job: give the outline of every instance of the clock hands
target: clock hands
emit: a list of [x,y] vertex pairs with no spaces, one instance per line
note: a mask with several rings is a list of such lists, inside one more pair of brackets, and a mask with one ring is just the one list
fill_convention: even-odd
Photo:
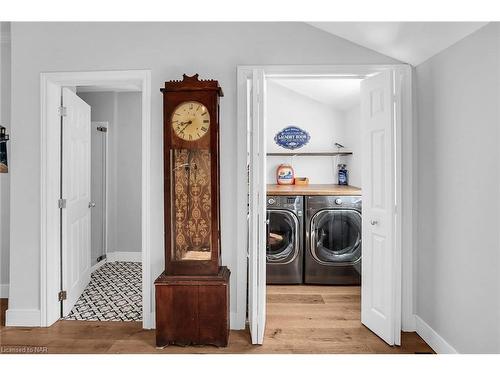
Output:
[[179,133],[183,133],[186,128],[191,124],[192,124],[192,121],[190,120],[186,122],[181,122],[180,124],[181,126],[185,124],[187,124],[182,128],[183,129],[179,131]]

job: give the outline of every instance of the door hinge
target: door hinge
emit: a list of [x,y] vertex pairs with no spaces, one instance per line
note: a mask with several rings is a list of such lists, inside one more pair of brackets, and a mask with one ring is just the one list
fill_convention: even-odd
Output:
[[67,299],[67,292],[63,290],[58,293],[58,301],[62,301]]
[[58,208],[62,209],[65,208],[66,208],[66,199],[59,199],[58,202]]
[[65,106],[61,106],[58,108],[58,112],[59,116],[63,117],[67,116],[67,108]]

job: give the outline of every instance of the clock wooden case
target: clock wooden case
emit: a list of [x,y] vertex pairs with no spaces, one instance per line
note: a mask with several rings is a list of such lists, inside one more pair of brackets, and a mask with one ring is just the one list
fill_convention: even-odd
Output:
[[165,231],[165,271],[155,280],[156,303],[156,341],[158,346],[173,344],[211,344],[219,346],[227,346],[229,331],[229,269],[220,266],[220,201],[219,128],[219,99],[224,94],[216,80],[199,80],[197,74],[191,77],[184,75],[182,81],[168,81],[161,90],[164,98],[164,205]]

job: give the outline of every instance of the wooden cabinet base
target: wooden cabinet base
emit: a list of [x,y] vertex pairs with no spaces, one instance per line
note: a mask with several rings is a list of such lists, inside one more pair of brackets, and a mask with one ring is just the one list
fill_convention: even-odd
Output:
[[217,275],[188,276],[168,275],[162,273],[155,282],[156,300],[156,346],[161,347],[169,345],[214,345],[220,347],[227,347],[229,334],[229,282],[230,272],[227,267],[220,267]]

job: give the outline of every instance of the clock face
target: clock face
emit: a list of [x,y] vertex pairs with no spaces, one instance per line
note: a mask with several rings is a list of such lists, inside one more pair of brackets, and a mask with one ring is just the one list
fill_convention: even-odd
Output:
[[172,116],[171,125],[175,134],[180,138],[186,141],[195,141],[200,139],[208,132],[210,125],[210,115],[207,108],[201,103],[194,101],[188,101],[182,103],[176,107]]

